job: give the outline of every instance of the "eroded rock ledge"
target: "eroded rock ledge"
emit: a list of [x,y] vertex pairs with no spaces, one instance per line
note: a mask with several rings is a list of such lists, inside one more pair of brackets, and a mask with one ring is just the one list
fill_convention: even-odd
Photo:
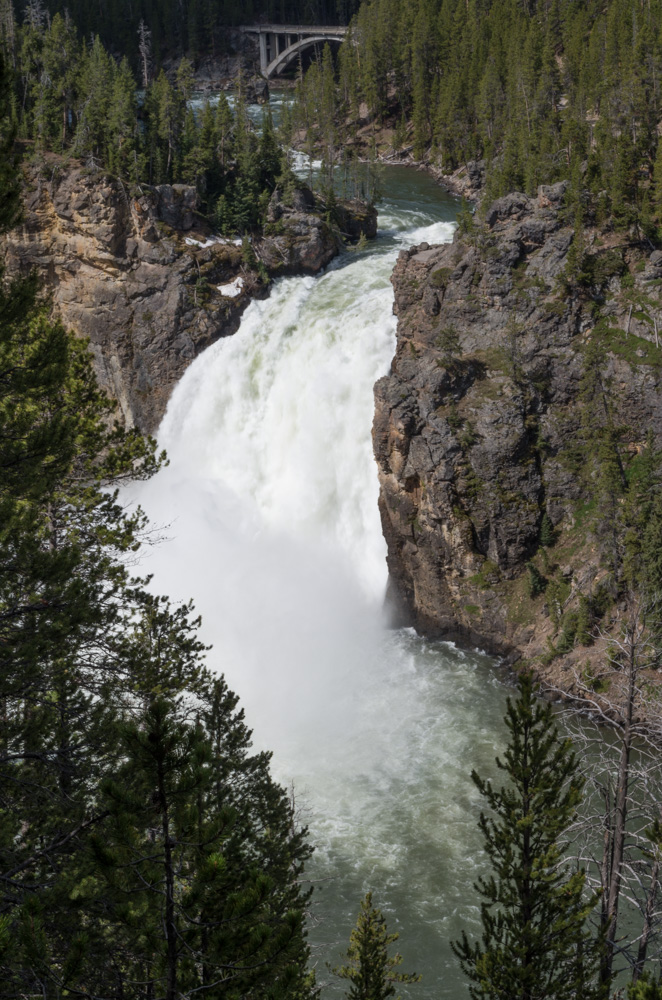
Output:
[[[545,655],[560,631],[546,594],[532,600],[527,565],[533,559],[555,583],[560,613],[565,613],[605,575],[604,550],[584,517],[592,493],[573,468],[580,420],[580,389],[589,338],[600,329],[606,348],[604,383],[610,387],[614,423],[627,428],[622,447],[631,454],[640,450],[649,428],[662,441],[662,351],[656,346],[662,252],[651,253],[616,233],[585,232],[586,252],[597,284],[590,295],[569,291],[564,276],[574,233],[563,212],[564,185],[540,189],[537,199],[514,193],[496,202],[487,213],[485,228],[437,248],[423,244],[401,253],[392,277],[398,321],[397,348],[390,374],[376,382],[373,439],[380,480],[380,508],[390,571],[389,600],[397,623],[414,625],[422,634],[453,639],[517,659],[538,657],[549,673],[568,671],[600,652],[579,646],[560,656]],[[556,531],[557,543],[550,551],[540,549],[544,514]],[[638,298],[653,303],[644,310],[631,307]]]
[[157,429],[172,391],[190,362],[214,341],[236,332],[244,309],[253,298],[269,295],[267,275],[318,273],[342,249],[341,235],[324,221],[310,193],[296,191],[284,200],[275,192],[272,206],[279,225],[272,235],[253,242],[250,254],[242,250],[241,242],[217,238],[197,212],[195,189],[183,185],[141,186],[130,191],[120,180],[53,159],[49,164],[27,170],[23,223],[4,238],[2,249],[8,275],[37,269],[51,298],[55,314],[79,336],[88,336],[100,385],[118,402],[124,422],[147,433]]

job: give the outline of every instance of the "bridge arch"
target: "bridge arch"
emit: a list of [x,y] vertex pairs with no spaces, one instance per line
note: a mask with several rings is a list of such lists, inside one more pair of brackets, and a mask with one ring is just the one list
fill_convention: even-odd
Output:
[[344,34],[332,34],[326,33],[323,35],[313,35],[304,37],[291,44],[275,57],[262,72],[264,76],[269,79],[281,72],[304,50],[314,45],[331,41],[341,42],[344,38]]
[[348,31],[347,26],[293,25],[259,24],[239,27],[242,33],[258,35],[260,58],[260,72],[268,79],[278,74],[304,50],[314,45],[328,41],[342,42]]

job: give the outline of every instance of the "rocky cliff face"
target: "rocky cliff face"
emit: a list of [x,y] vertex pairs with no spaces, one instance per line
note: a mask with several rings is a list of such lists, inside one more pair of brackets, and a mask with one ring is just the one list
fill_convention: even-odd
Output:
[[[422,245],[401,253],[392,278],[398,320],[397,349],[390,374],[377,382],[373,438],[381,486],[380,507],[390,570],[390,601],[396,618],[430,635],[453,638],[518,658],[545,655],[559,630],[559,615],[570,609],[607,574],[601,538],[587,525],[586,512],[593,500],[591,483],[576,468],[589,344],[600,339],[605,352],[601,378],[616,424],[624,428],[621,448],[627,456],[641,449],[648,427],[662,440],[662,353],[656,345],[662,253],[648,254],[619,235],[591,230],[576,236],[562,213],[564,185],[541,189],[536,200],[517,194],[500,199],[487,211],[486,226],[441,247]],[[569,287],[566,277],[580,250],[591,275],[591,295]],[[556,607],[551,606],[550,592],[531,598],[529,564],[554,582]],[[544,516],[557,541],[553,549],[540,548]],[[571,662],[588,653],[581,648],[567,654]]]
[[314,201],[302,195],[296,204],[281,207],[278,234],[253,244],[253,254],[242,253],[241,241],[223,240],[213,235],[196,212],[195,190],[181,185],[137,188],[131,192],[118,180],[74,166],[64,167],[54,160],[45,172],[32,169],[27,175],[23,224],[5,237],[3,249],[9,275],[37,268],[52,299],[54,311],[78,335],[89,338],[100,384],[119,404],[125,423],[151,433],[159,425],[172,390],[188,365],[200,352],[219,338],[234,333],[251,298],[268,294],[264,273],[315,273],[328,264],[341,248],[340,238],[316,213]]

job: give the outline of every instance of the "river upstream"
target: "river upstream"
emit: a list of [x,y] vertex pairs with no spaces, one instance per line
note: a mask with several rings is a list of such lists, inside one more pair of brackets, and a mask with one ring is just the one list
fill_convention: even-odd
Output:
[[176,600],[192,598],[203,617],[202,637],[213,645],[210,662],[240,695],[257,747],[273,749],[275,776],[290,786],[317,850],[308,874],[319,883],[309,926],[318,981],[330,984],[326,996],[343,995],[324,963],[339,964],[363,894],[370,888],[392,931],[399,931],[404,970],[422,973],[423,983],[402,988],[402,996],[423,999],[464,996],[466,988],[448,943],[463,928],[478,930],[477,897],[472,885],[483,864],[477,827],[479,797],[469,778],[473,766],[487,776],[502,745],[505,690],[489,657],[384,628],[382,606],[386,583],[385,549],[377,509],[378,483],[371,445],[374,381],[388,371],[396,340],[390,274],[399,250],[413,243],[450,241],[458,204],[424,174],[392,166],[385,174],[377,240],[361,252],[348,252],[319,277],[279,280],[268,300],[250,304],[237,334],[212,346],[192,364],[175,391],[158,435],[171,464],[139,490],[139,500],[167,538],[146,556],[140,569],[154,574],[154,587]]

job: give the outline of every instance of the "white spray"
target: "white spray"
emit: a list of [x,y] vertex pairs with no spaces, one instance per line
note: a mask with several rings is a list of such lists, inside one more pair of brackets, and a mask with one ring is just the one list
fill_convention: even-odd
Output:
[[[169,539],[150,551],[141,568],[154,574],[154,588],[178,600],[193,598],[203,618],[203,639],[214,644],[210,664],[224,673],[241,698],[258,746],[273,749],[275,774],[285,783],[294,778],[317,844],[316,874],[339,876],[321,893],[324,923],[312,933],[325,958],[337,957],[328,950],[347,934],[363,891],[376,887],[382,907],[411,926],[407,935],[416,963],[434,967],[419,998],[444,995],[439,969],[448,963],[447,947],[438,948],[439,933],[447,936],[446,921],[470,891],[476,868],[466,849],[472,837],[466,804],[474,798],[466,769],[492,757],[501,701],[487,690],[485,661],[406,634],[386,634],[381,614],[386,579],[385,548],[377,509],[378,483],[371,441],[374,381],[388,371],[396,340],[390,272],[402,245],[449,240],[454,226],[422,208],[401,203],[379,217],[386,235],[372,251],[347,255],[321,277],[280,280],[268,300],[250,304],[237,334],[212,346],[191,365],[174,393],[158,436],[171,464],[135,495]],[[442,770],[452,794],[438,790]]]

